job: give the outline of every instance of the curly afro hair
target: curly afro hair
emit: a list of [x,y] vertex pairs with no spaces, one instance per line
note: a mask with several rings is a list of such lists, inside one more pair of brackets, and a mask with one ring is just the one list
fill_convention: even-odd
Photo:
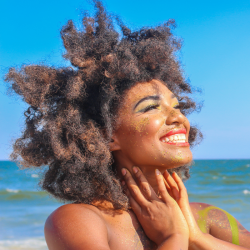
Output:
[[[159,26],[151,28],[143,28],[133,32],[121,22],[119,18],[108,14],[100,1],[94,1],[95,9],[94,18],[86,14],[82,20],[83,29],[78,31],[71,20],[62,28],[61,35],[66,51],[64,58],[70,61],[74,67],[63,67],[57,68],[44,65],[26,65],[19,68],[10,68],[5,77],[5,81],[9,82],[12,90],[22,97],[29,106],[24,114],[26,118],[26,126],[21,137],[15,141],[11,158],[20,162],[23,167],[38,167],[47,165],[48,167],[41,182],[42,188],[61,200],[91,204],[96,201],[106,200],[112,203],[115,209],[128,209],[128,199],[123,193],[120,183],[116,175],[113,158],[108,146],[114,126],[119,105],[125,92],[138,82],[145,82],[155,79],[162,81],[180,100],[181,112],[186,115],[198,109],[198,105],[189,97],[192,92],[190,85],[185,79],[176,53],[181,47],[181,41],[174,36],[172,31],[175,27],[175,21],[171,20]],[[190,144],[192,145],[203,136],[196,127],[191,127],[189,138]],[[178,167],[177,173],[189,179],[188,166]],[[114,22],[118,23],[119,31],[114,28]]]

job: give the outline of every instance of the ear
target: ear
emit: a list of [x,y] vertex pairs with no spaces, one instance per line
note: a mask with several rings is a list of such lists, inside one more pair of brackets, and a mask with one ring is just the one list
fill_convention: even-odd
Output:
[[111,141],[109,143],[109,148],[111,152],[114,151],[120,150],[121,149],[119,141],[116,135],[114,133],[111,138]]

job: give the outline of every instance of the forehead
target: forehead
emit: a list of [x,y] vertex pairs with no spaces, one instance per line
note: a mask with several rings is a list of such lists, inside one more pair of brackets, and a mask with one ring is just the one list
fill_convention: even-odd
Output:
[[124,104],[127,105],[132,104],[147,96],[158,95],[160,95],[164,97],[164,98],[171,99],[172,95],[172,92],[168,89],[166,85],[160,81],[156,80],[151,80],[153,81],[147,82],[138,83],[128,90],[124,97]]

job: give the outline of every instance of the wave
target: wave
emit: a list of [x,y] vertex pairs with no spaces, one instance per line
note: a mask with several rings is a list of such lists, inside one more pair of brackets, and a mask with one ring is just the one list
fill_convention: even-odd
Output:
[[194,198],[198,200],[203,199],[216,199],[216,200],[222,197],[220,196],[222,195],[216,194],[214,194],[212,193],[204,195],[205,194],[190,193],[188,194],[189,198]]
[[250,194],[250,191],[248,190],[244,190],[243,193],[247,195],[248,194]]
[[16,240],[0,240],[0,249],[3,250],[42,250],[46,250],[48,249],[44,238],[42,237],[38,237],[36,238],[31,238]]
[[18,193],[20,191],[17,189],[10,189],[6,188],[6,191],[10,193]]
[[40,177],[39,176],[38,174],[32,174],[31,177],[36,178]]
[[7,200],[19,200],[26,199],[31,200],[40,199],[40,198],[48,196],[48,193],[44,191],[28,191],[24,190],[12,189],[7,188],[3,190],[0,190],[0,201]]

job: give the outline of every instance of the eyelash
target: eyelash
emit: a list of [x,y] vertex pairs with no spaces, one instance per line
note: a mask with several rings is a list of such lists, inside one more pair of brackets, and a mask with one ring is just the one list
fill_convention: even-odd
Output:
[[154,105],[150,105],[141,111],[146,112],[152,109],[157,108],[161,105],[158,104]]
[[[160,105],[158,104],[154,105],[150,105],[141,111],[145,113],[146,112],[152,109],[158,108]],[[180,104],[176,105],[172,108],[179,109],[180,109]]]

